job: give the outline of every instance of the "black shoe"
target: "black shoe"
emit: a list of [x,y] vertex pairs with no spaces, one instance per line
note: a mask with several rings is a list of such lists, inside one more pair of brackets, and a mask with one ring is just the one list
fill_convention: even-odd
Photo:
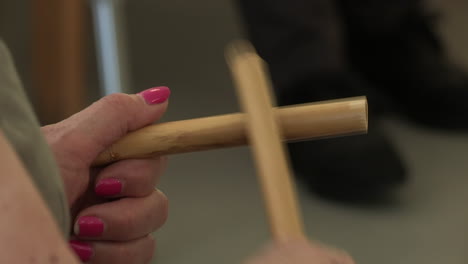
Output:
[[[316,193],[323,197],[336,200],[350,202],[366,202],[373,201],[387,194],[405,181],[406,177],[404,166],[392,146],[381,131],[377,130],[375,123],[376,119],[374,115],[376,111],[373,106],[379,106],[383,103],[377,100],[378,96],[369,96],[370,127],[368,135],[346,137],[304,142],[289,143],[289,151],[294,171],[299,180]],[[316,75],[297,83],[288,89],[281,90],[278,97],[280,105],[286,105],[368,94],[372,92],[368,87],[355,76],[350,74],[325,73]]]
[[336,138],[314,141],[291,143],[289,147],[293,167],[300,181],[305,184],[312,191],[322,197],[333,200],[351,203],[361,203],[385,201],[389,195],[406,181],[405,170],[398,155],[383,133],[374,127],[370,129],[369,134],[342,138]]
[[424,125],[436,128],[455,129],[468,129],[468,75],[450,61],[436,35],[433,31],[430,18],[415,11],[404,19],[398,27],[391,30],[382,30],[378,32],[365,32],[360,28],[353,25],[352,21],[347,21],[348,29],[349,53],[351,62],[357,71],[371,83],[391,97],[404,115],[412,120]]

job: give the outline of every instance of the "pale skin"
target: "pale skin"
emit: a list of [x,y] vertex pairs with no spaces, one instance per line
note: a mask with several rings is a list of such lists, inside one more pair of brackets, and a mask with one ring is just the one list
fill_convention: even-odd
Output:
[[[93,253],[88,263],[96,264],[111,263],[134,263],[139,264],[149,263],[154,253],[155,243],[150,234],[164,224],[167,218],[167,197],[155,188],[166,165],[166,158],[159,158],[121,161],[102,168],[92,168],[91,164],[98,154],[127,133],[155,122],[163,115],[167,107],[167,101],[150,104],[140,95],[117,94],[105,97],[79,113],[59,123],[41,128],[54,154],[61,173],[74,223],[81,216],[98,216],[104,223],[104,231],[97,236],[89,237],[80,236],[76,227],[71,232],[73,238],[87,243],[92,247]],[[67,243],[62,237],[51,215],[15,153],[2,134],[0,132],[0,183],[0,206],[2,213],[0,220],[0,263],[81,263]],[[350,257],[343,253],[304,240],[272,244],[244,263],[249,264],[278,263],[305,264],[349,264],[353,263]],[[122,182],[121,193],[109,197],[101,197],[94,193],[94,187],[98,181],[105,178],[115,178]],[[40,229],[36,224],[41,223]]]
[[[127,133],[148,125],[158,120],[165,113],[167,106],[167,101],[155,104],[149,104],[139,95],[114,94],[100,100],[81,112],[59,123],[41,128],[55,155],[65,187],[74,222],[73,238],[89,244],[93,250],[93,255],[87,263],[97,264],[102,263],[149,263],[154,253],[155,247],[155,240],[150,234],[163,225],[167,218],[168,212],[168,202],[166,196],[160,191],[155,188],[166,166],[166,158],[162,157],[148,159],[126,160],[117,162],[102,168],[93,168],[91,164],[98,155]],[[102,234],[92,237],[79,235],[79,227],[76,223],[81,216],[96,216],[104,222],[104,230]],[[122,184],[121,192],[115,195],[103,197],[96,194],[93,189],[99,181],[106,178],[118,179]]]
[[[1,250],[0,259],[0,263],[72,263],[70,264],[79,263],[78,259],[72,253],[63,239],[58,228],[55,224],[52,215],[42,200],[38,192],[31,181],[31,179],[1,131],[0,132],[0,168],[2,168],[0,175],[0,207],[2,211],[2,217],[0,217],[0,246]],[[39,229],[37,223],[41,223]]]
[[244,264],[355,264],[351,257],[346,253],[342,251],[324,246],[316,242],[312,242],[305,239],[298,240],[294,240],[281,242],[273,242],[265,246],[252,257],[247,260]]

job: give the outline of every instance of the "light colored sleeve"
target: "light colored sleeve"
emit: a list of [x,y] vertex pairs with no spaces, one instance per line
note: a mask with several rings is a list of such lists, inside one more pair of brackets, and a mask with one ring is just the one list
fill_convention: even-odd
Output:
[[24,92],[13,62],[12,58],[6,46],[0,39],[0,129],[16,153],[31,178],[33,183],[46,203],[64,236],[68,236],[70,228],[70,218],[62,181],[61,179],[52,154],[40,130],[39,124],[35,116]]

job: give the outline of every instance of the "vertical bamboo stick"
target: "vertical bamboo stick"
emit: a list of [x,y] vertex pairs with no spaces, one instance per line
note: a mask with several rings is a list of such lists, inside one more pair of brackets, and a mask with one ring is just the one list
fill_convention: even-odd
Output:
[[248,136],[254,155],[265,202],[271,230],[274,240],[280,241],[304,237],[303,225],[299,210],[295,189],[291,176],[290,169],[284,146],[282,142],[279,128],[275,114],[272,109],[271,86],[265,72],[265,65],[248,42],[238,42],[230,46],[226,53],[241,104],[246,116]]

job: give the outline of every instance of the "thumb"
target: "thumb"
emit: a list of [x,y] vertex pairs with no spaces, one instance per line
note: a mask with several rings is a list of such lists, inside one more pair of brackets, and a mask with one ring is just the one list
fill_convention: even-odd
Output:
[[151,124],[161,118],[167,107],[167,102],[170,95],[170,91],[168,87],[162,86],[148,89],[140,93],[131,95],[119,93],[109,95],[104,97],[85,109],[66,120],[72,122],[74,128],[82,137],[85,149],[91,152],[87,154],[94,157],[110,146],[116,141],[128,133]]

